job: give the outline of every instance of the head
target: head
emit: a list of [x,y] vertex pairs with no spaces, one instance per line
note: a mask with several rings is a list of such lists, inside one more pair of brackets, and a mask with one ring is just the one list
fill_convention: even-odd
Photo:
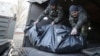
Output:
[[57,0],[50,0],[50,5],[52,9],[56,9],[57,5]]
[[78,6],[74,5],[71,5],[69,9],[69,11],[72,17],[78,17],[79,11]]

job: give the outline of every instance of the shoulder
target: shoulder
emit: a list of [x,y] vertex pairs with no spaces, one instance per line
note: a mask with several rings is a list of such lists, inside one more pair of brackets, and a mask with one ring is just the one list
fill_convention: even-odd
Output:
[[78,9],[80,14],[81,13],[86,14],[86,13],[85,9],[81,6],[79,4]]

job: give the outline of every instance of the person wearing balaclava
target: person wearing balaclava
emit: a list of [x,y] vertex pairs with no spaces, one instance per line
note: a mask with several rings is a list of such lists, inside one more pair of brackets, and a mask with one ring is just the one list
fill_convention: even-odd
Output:
[[70,13],[69,17],[69,21],[72,27],[72,30],[70,34],[73,35],[78,35],[76,34],[81,33],[86,36],[87,26],[86,28],[87,19],[87,15],[86,11],[81,7],[83,6],[75,5],[71,5],[69,9],[69,15]]
[[44,20],[45,22],[44,23],[47,21],[49,21],[51,25],[52,23],[52,25],[56,23],[57,23],[61,20],[63,16],[63,12],[62,7],[58,5],[58,1],[56,0],[50,0],[48,7],[44,10],[44,11],[38,18],[34,23],[34,24],[38,24],[37,23]]

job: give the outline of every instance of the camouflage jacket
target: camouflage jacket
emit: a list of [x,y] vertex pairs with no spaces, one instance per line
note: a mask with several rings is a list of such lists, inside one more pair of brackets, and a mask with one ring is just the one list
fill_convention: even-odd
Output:
[[69,21],[72,27],[73,28],[80,29],[87,21],[87,14],[84,9],[80,7],[79,10],[79,14],[77,18],[73,18],[70,14],[69,17]]
[[63,12],[62,7],[61,8],[58,4],[57,9],[58,10],[52,10],[54,9],[50,8],[50,4],[43,12],[39,17],[38,20],[39,21],[43,20],[44,17],[48,17],[48,19],[49,19],[56,23],[60,21],[61,20],[63,16]]

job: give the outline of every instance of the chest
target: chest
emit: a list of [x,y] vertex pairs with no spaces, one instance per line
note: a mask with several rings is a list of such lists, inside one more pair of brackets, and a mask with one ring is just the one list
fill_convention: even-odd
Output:
[[77,23],[79,19],[78,17],[76,18],[71,18],[74,23]]
[[58,10],[50,10],[49,12],[49,16],[52,17],[57,17],[58,15]]

